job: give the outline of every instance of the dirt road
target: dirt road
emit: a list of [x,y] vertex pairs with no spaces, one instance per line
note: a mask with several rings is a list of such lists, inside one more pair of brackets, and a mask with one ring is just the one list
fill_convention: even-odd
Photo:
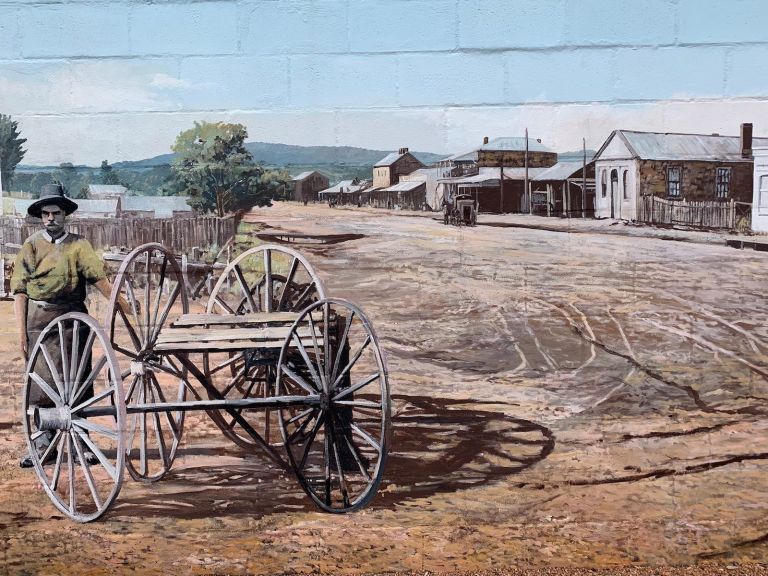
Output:
[[394,405],[394,440],[381,493],[367,509],[354,515],[333,516],[316,512],[293,479],[226,441],[210,422],[194,417],[170,477],[153,486],[127,481],[111,513],[102,521],[80,527],[62,518],[36,486],[34,474],[16,467],[23,442],[18,421],[21,361],[15,352],[11,304],[1,303],[0,363],[5,367],[0,408],[0,565],[9,573],[259,574],[309,571],[340,573],[408,571],[461,572],[515,567],[594,567],[696,565],[708,569],[759,570],[751,563],[768,561],[768,297],[768,254],[638,237],[494,227],[453,228],[427,217],[291,204],[256,210],[247,217],[240,240],[258,242],[257,231],[363,235],[343,243],[295,245],[316,265],[329,293],[359,303],[372,319],[387,354]]

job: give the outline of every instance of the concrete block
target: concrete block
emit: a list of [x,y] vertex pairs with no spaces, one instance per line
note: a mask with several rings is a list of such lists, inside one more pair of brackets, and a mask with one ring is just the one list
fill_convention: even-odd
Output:
[[764,0],[730,0],[726,2],[719,0],[680,0],[678,7],[679,28],[678,39],[679,43],[730,43],[753,42],[768,42],[768,32],[766,20],[768,19],[768,6]]
[[236,4],[227,2],[198,2],[200,3],[134,5],[131,10],[131,27],[130,31],[131,53],[138,55],[213,55],[238,53],[238,12]]
[[[748,46],[736,48],[731,51],[728,61],[729,66],[726,75],[726,96],[768,96],[768,45],[765,46]],[[762,128],[768,132],[768,124]]]
[[725,50],[719,47],[663,48],[618,49],[616,56],[617,77],[616,94],[617,99],[680,99],[718,97],[723,95],[724,82]]
[[181,87],[181,83],[178,79],[178,65],[175,58],[157,58],[143,59],[133,58],[131,59],[90,59],[73,61],[70,66],[71,84],[69,99],[65,106],[67,110],[82,113],[118,113],[149,110],[174,110],[178,108],[176,93]]
[[20,39],[19,16],[19,11],[16,7],[0,6],[0,59],[10,59],[20,55]]
[[182,87],[177,93],[177,100],[182,109],[249,109],[270,106],[285,106],[288,94],[288,64],[286,56],[267,56],[265,57],[194,57],[182,59],[179,79]]
[[21,28],[21,53],[26,57],[116,56],[129,54],[128,11],[127,5],[121,4],[99,5],[58,4],[56,5],[28,5],[21,8],[20,16]]
[[565,102],[604,101],[613,99],[616,74],[613,51],[608,49],[579,49],[581,50],[529,52],[512,52],[507,55],[507,74],[508,82],[507,101],[514,103],[537,102]]
[[562,45],[565,28],[565,13],[563,0],[538,0],[534,2],[527,0],[459,0],[458,12],[459,47],[491,49],[502,48],[536,48]]
[[0,109],[3,113],[12,115],[42,113],[58,113],[70,103],[71,82],[70,67],[68,61],[46,62],[14,61],[4,61],[0,67]]
[[406,54],[400,56],[399,71],[399,104],[404,105],[422,105],[429,106],[459,104],[481,104],[500,103],[505,101],[505,61],[502,54],[476,54],[450,53],[448,54]]
[[280,0],[276,1],[249,3],[243,6],[245,22],[241,44],[245,54],[299,54],[346,52],[348,44],[347,19],[347,6],[345,0],[326,0],[322,2]]
[[589,45],[646,45],[673,44],[675,40],[675,0],[635,0],[607,3],[602,0],[568,0],[565,14],[566,22],[565,44],[580,46]]
[[455,2],[436,2],[432,0],[391,0],[384,2],[377,0],[351,0],[349,7],[349,49],[354,52],[390,52],[423,50],[428,51],[450,50],[457,47],[456,27],[457,19]]
[[290,106],[311,108],[324,107],[351,106],[359,107],[386,106],[396,104],[397,55],[368,56],[341,55],[328,57],[316,56],[295,56],[290,58]]

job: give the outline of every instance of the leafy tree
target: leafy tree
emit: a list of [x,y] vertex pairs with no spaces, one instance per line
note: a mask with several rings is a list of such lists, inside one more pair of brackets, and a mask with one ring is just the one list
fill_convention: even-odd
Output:
[[248,208],[257,205],[268,205],[276,190],[271,172],[254,163],[251,155],[243,146],[248,133],[242,124],[195,122],[194,127],[179,134],[172,148],[177,155],[173,162],[172,168],[176,184],[175,188],[190,197],[190,204],[197,209],[206,212],[214,212],[220,216],[234,210]]
[[21,147],[27,140],[21,137],[18,128],[18,123],[12,120],[10,116],[0,114],[0,177],[3,189],[9,190],[14,176],[15,168],[23,158],[27,151]]
[[67,195],[73,198],[87,198],[88,185],[91,183],[90,178],[90,172],[85,172],[81,171],[71,163],[66,162],[59,165],[59,169],[54,172],[53,177],[53,182],[59,182],[64,188]]
[[100,180],[101,184],[108,185],[115,185],[119,184],[119,178],[117,174],[107,160],[103,160],[101,164],[100,171]]

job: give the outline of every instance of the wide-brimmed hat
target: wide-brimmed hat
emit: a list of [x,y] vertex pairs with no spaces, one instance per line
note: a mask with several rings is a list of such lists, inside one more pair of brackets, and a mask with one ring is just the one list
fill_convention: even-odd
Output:
[[27,212],[30,216],[41,218],[41,211],[43,206],[52,204],[61,207],[67,216],[77,210],[78,205],[64,194],[64,190],[61,184],[47,184],[42,186],[39,199],[34,202],[28,207]]

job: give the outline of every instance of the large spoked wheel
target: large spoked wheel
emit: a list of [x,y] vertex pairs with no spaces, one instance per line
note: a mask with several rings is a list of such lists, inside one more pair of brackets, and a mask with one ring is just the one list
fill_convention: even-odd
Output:
[[331,298],[318,301],[304,310],[293,326],[282,347],[277,372],[277,394],[306,397],[306,406],[279,409],[281,430],[289,461],[305,491],[321,509],[331,512],[341,513],[360,509],[373,498],[381,481],[388,448],[390,431],[390,401],[386,369],[383,356],[371,324],[359,308],[344,300]]
[[[214,287],[207,305],[207,312],[211,314],[241,315],[265,312],[299,312],[309,304],[325,297],[323,285],[309,262],[297,251],[277,245],[264,245],[247,250],[229,264]],[[279,353],[279,347],[230,352],[211,352],[205,355],[204,364],[208,378],[225,399],[263,398],[275,396],[276,365]],[[271,447],[283,445],[276,409],[236,411]],[[214,421],[226,436],[238,445],[249,450],[257,448],[258,444],[250,434],[243,429],[231,413],[220,412]]]
[[[126,368],[121,375],[124,382],[126,405],[153,404],[185,400],[188,382],[187,372],[173,355],[155,353],[154,345],[160,332],[174,317],[188,312],[188,299],[182,272],[173,254],[158,244],[144,244],[128,254],[119,269],[111,295],[107,321],[110,329],[110,343],[121,357]],[[126,466],[132,478],[141,481],[153,482],[163,477],[171,467],[181,440],[185,412],[133,413],[128,420],[127,455]],[[120,300],[127,304],[127,311],[119,304]]]
[[103,331],[92,317],[81,313],[68,313],[51,322],[42,332],[30,355],[25,376],[23,429],[36,472],[46,492],[57,508],[76,522],[94,521],[106,512],[119,493],[122,484],[125,449],[124,430],[126,414],[118,361]]

